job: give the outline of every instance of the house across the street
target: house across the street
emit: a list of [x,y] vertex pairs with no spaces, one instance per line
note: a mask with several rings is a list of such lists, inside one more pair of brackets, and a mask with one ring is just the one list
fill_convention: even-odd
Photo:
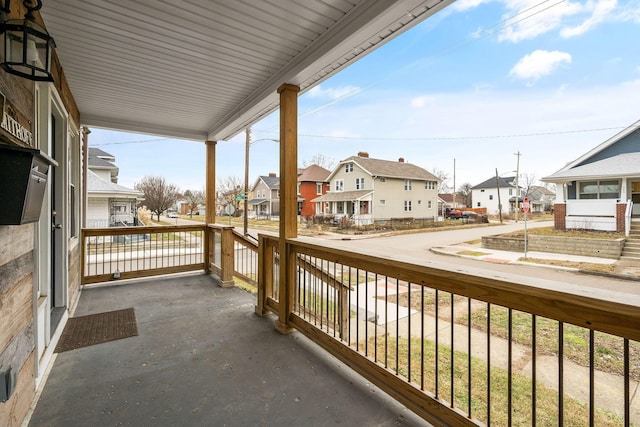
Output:
[[311,217],[316,214],[316,204],[311,201],[317,197],[326,194],[329,189],[329,183],[328,178],[332,172],[316,164],[313,164],[305,168],[298,168],[298,213],[303,217]]
[[142,192],[122,186],[117,184],[119,170],[115,163],[115,156],[94,147],[88,148],[87,195],[87,228],[99,228],[138,225],[137,216],[138,202],[145,197]]
[[522,189],[516,186],[516,176],[509,177],[492,177],[473,187],[472,188],[472,208],[486,208],[487,214],[498,214],[500,210],[504,213],[514,212],[516,205],[516,197],[518,197],[518,205],[520,208],[523,200]]
[[554,208],[554,220],[556,229],[590,229],[623,232],[631,220],[640,221],[640,120],[610,138],[548,177],[542,179],[546,182],[556,183],[556,202]]
[[331,215],[337,221],[351,220],[355,225],[366,225],[378,220],[398,218],[436,218],[438,203],[437,189],[439,180],[433,174],[418,166],[408,163],[402,158],[397,161],[392,161],[370,158],[367,152],[359,152],[357,156],[353,156],[341,161],[328,178],[330,182],[330,192],[313,200],[316,205],[316,212],[321,215]]

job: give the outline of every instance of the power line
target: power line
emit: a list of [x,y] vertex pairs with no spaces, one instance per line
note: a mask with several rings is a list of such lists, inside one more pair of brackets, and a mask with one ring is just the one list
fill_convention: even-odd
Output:
[[[323,135],[303,134],[299,134],[298,137],[346,140],[359,140],[382,141],[430,141],[439,140],[443,141],[454,140],[464,140],[499,139],[529,137],[555,135],[595,132],[626,129],[629,126],[614,127],[587,129],[546,132],[519,134],[496,135],[474,136],[446,136],[438,137],[439,136],[430,137],[426,136],[422,137],[361,137],[339,136]],[[271,133],[267,131],[260,131],[258,132]]]

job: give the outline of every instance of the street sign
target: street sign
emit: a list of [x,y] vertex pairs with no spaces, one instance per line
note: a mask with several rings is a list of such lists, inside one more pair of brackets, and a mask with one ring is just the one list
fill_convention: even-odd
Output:
[[235,200],[244,200],[245,198],[244,194],[240,194],[235,196]]
[[530,203],[528,198],[526,196],[523,201],[523,210],[525,213],[530,211]]

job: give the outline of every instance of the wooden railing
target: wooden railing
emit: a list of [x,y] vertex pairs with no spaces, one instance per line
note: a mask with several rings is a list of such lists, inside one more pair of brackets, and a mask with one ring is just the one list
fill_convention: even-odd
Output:
[[[279,322],[294,327],[427,420],[438,425],[640,425],[640,397],[636,396],[640,379],[640,297],[623,295],[504,274],[499,278],[417,265],[370,254],[348,252],[306,239],[290,239],[285,246],[288,257],[280,258],[278,239],[261,235],[259,246],[259,288],[256,312],[260,315],[270,311],[279,315]],[[288,299],[291,310],[283,315],[283,302]]]
[[82,229],[83,254],[82,273],[82,283],[87,284],[122,279],[126,279],[207,269],[208,251],[206,225],[191,225],[189,226],[133,227],[90,229]]
[[234,276],[238,277],[252,285],[257,286],[258,262],[258,241],[234,231],[233,233],[234,247]]

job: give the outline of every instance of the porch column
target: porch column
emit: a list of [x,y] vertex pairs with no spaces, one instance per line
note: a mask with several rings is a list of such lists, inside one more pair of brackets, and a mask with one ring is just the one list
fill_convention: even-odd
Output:
[[216,208],[215,204],[216,200],[216,183],[215,178],[216,172],[215,165],[216,147],[217,141],[206,141],[206,192],[205,196],[206,202],[206,224],[212,224],[216,221],[215,216]]
[[287,319],[293,308],[295,289],[295,254],[289,253],[286,239],[297,237],[297,98],[300,88],[290,84],[284,84],[277,89],[280,96],[280,199],[279,232],[280,271],[279,282],[279,317],[276,321],[276,329],[282,333],[287,333],[292,330]]
[[[215,224],[216,200],[215,161],[216,141],[206,141],[206,183],[205,187],[206,224]],[[205,273],[209,274],[211,271],[211,256],[214,252],[212,249],[214,232],[207,227],[204,234],[205,238],[204,247],[205,245],[204,255]],[[220,275],[224,277],[224,270]]]

